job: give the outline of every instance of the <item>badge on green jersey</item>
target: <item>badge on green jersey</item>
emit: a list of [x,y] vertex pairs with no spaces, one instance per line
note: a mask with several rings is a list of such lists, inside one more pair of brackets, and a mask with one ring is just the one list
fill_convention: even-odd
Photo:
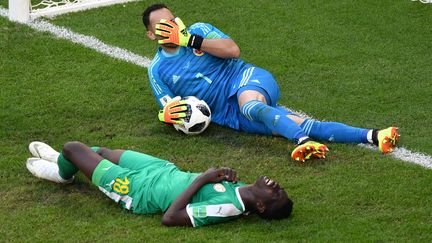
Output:
[[203,218],[207,216],[206,207],[207,206],[197,206],[199,207],[194,207],[193,210],[193,216],[197,218]]

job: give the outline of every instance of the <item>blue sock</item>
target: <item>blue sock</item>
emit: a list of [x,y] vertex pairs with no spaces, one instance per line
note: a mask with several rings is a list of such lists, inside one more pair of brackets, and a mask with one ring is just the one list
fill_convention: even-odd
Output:
[[334,122],[324,122],[316,121],[312,119],[307,119],[299,126],[303,129],[305,133],[313,139],[317,139],[317,140],[334,142],[341,143],[368,143],[367,135],[370,129],[365,129],[353,127],[347,125],[342,123]]
[[286,112],[283,111],[271,106],[269,106],[257,100],[253,100],[248,102],[241,107],[241,113],[249,120],[253,121],[257,121],[263,123],[273,132],[285,137],[290,140],[293,140],[297,143],[309,137],[305,133],[300,126],[286,116]]

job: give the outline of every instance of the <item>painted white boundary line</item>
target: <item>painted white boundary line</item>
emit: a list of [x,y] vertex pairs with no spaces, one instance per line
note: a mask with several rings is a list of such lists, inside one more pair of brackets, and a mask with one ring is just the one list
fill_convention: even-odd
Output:
[[[403,147],[398,147],[391,153],[388,155],[390,156],[403,161],[420,165],[421,166],[430,169],[432,169],[432,157],[428,155],[421,153],[417,152],[413,152]],[[374,150],[378,151],[378,147],[368,144],[359,144],[359,146],[373,150]]]
[[[38,31],[49,32],[61,39],[69,40],[75,43],[83,45],[98,52],[102,53],[111,57],[129,62],[145,68],[149,67],[151,61],[149,58],[140,56],[124,49],[106,44],[94,37],[75,33],[70,30],[63,27],[59,27],[42,20],[35,20],[37,21],[24,23],[26,25]],[[401,147],[394,150],[395,151],[389,155],[403,161],[419,165],[432,170],[432,157],[428,155],[411,151],[405,148]],[[0,15],[8,19],[8,10],[4,8],[0,7]],[[363,144],[359,144],[359,146],[374,150],[378,150],[375,146]],[[303,112],[299,112],[305,117],[310,117]]]
[[[51,33],[56,37],[62,39],[70,40],[74,43],[80,44],[84,46],[114,58],[126,61],[137,65],[146,68],[150,65],[151,61],[149,58],[143,57],[121,48],[109,45],[104,43],[98,39],[92,36],[86,36],[81,34],[75,33],[67,28],[56,26],[48,22],[41,20],[37,20],[24,23],[22,23],[38,31],[47,32]],[[0,6],[0,15],[8,19],[8,10]]]
[[432,0],[411,0],[411,1],[415,2],[413,1],[418,1],[425,4],[432,3]]

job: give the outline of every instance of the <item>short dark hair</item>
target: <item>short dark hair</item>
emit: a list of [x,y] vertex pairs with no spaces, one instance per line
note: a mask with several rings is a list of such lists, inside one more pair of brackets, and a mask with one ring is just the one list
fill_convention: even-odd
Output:
[[151,13],[152,12],[156,10],[162,9],[164,8],[169,9],[166,5],[162,3],[157,3],[159,4],[154,4],[145,9],[142,15],[142,19],[143,23],[148,31],[149,27],[150,22],[149,17]]
[[272,208],[271,206],[266,208],[266,210],[262,213],[258,213],[258,217],[259,216],[264,219],[273,220],[278,220],[286,218],[290,216],[292,212],[293,206],[293,201],[289,198],[287,198],[287,202],[281,207],[276,209]]

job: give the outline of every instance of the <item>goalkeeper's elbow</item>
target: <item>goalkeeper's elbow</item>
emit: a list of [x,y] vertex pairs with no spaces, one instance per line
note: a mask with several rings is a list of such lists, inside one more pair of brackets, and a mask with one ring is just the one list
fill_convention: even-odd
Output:
[[225,58],[236,58],[236,59],[240,57],[240,49],[238,45],[232,40],[230,39],[226,39],[230,41],[228,42],[226,42],[226,47],[224,49],[225,54]]
[[235,44],[229,49],[230,55],[231,53],[231,58],[236,58],[236,59],[240,57],[240,48]]

